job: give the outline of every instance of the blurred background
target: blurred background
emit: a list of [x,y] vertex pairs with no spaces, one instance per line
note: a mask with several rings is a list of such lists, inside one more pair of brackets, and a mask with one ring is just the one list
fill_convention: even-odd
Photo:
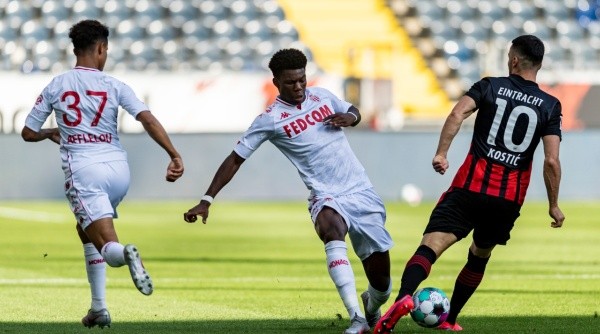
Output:
[[[201,195],[222,159],[229,153],[238,137],[277,95],[267,64],[273,53],[281,48],[295,47],[304,51],[310,60],[307,69],[309,84],[325,87],[359,107],[364,121],[355,129],[345,131],[380,194],[387,200],[406,200],[406,193],[433,200],[449,185],[451,176],[438,177],[429,168],[441,126],[453,103],[481,77],[506,75],[508,45],[513,38],[523,34],[533,34],[545,41],[546,53],[538,81],[543,89],[561,99],[563,109],[563,185],[561,195],[571,199],[600,199],[600,181],[590,177],[600,170],[600,144],[600,0],[197,0],[0,0],[0,160],[0,199],[62,198],[62,176],[57,149],[51,143],[25,144],[18,135],[37,96],[53,76],[73,67],[75,60],[68,34],[71,25],[82,19],[98,19],[110,28],[109,57],[104,71],[129,84],[159,118],[180,149],[188,166],[186,176],[174,186],[161,183],[166,158],[146,136],[138,136],[143,128],[124,112],[120,127],[123,142],[129,152],[133,179],[130,198],[195,198]],[[308,194],[289,162],[268,144],[257,152],[222,195],[230,199],[302,199]],[[451,167],[458,168],[469,147],[471,117],[450,152]],[[534,174],[529,196],[545,200],[545,192],[540,174]],[[534,169],[541,169],[539,158]],[[50,118],[47,127],[56,124]]]

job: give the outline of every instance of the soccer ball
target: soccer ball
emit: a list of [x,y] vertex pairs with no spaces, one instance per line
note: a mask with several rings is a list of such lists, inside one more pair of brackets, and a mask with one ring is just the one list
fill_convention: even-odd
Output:
[[413,320],[419,325],[423,327],[430,328],[437,327],[446,320],[450,309],[450,303],[445,293],[440,289],[432,287],[426,287],[415,292],[413,296],[414,308],[410,313]]

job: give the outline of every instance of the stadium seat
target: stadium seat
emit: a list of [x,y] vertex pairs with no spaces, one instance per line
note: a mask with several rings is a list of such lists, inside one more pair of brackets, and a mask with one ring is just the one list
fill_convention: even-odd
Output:
[[38,41],[32,50],[32,55],[35,67],[42,71],[46,71],[50,70],[53,65],[58,62],[61,57],[61,51],[54,45],[50,43],[46,40]]
[[0,20],[0,48],[4,48],[4,45],[9,42],[15,40],[17,36],[17,31],[11,27],[10,27],[6,21],[2,20]]
[[198,8],[188,1],[176,0],[168,4],[168,11],[171,25],[176,28],[181,28],[185,23],[194,21],[198,19],[200,14]]
[[207,39],[212,36],[212,31],[199,22],[195,20],[191,21],[185,22],[181,28],[182,33],[183,43],[187,48],[193,48],[195,44],[199,42]]
[[110,27],[116,27],[120,22],[130,18],[131,16],[131,9],[123,1],[113,0],[108,0],[105,5],[103,9],[104,13],[103,15],[105,24]]
[[145,37],[145,31],[142,25],[137,24],[140,22],[135,22],[130,19],[119,22],[116,31],[116,36],[119,40],[119,46],[125,48],[129,48],[131,44]]
[[72,22],[77,22],[81,20],[88,19],[98,19],[102,11],[91,2],[82,0],[78,0],[73,4],[71,18]]
[[50,31],[43,25],[42,25],[40,21],[36,19],[31,20],[27,21],[21,26],[20,31],[20,37],[26,49],[32,49],[37,42],[41,41],[45,41],[49,39],[50,35]]
[[163,20],[155,20],[150,23],[146,28],[146,32],[147,40],[149,40],[151,45],[154,49],[161,49],[163,44],[167,41],[173,40],[177,36],[177,32],[174,27],[170,25]]
[[156,20],[163,19],[164,17],[163,7],[157,2],[149,0],[139,0],[135,2],[135,5],[132,18],[139,26],[144,27]]
[[8,3],[5,8],[5,13],[4,18],[7,22],[10,27],[14,29],[20,28],[24,23],[33,19],[34,17],[33,12],[33,8],[26,2],[13,0]]
[[60,22],[65,20],[69,18],[70,14],[70,10],[62,4],[62,2],[50,0],[44,2],[41,8],[41,13],[40,17],[43,23],[47,28],[51,29]]

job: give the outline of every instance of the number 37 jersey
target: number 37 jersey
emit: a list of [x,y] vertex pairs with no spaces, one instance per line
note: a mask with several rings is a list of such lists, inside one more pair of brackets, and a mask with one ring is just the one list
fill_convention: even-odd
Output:
[[502,198],[522,204],[529,184],[534,153],[542,137],[548,135],[556,135],[561,137],[561,106],[558,99],[542,91],[535,82],[526,80],[516,74],[508,77],[491,77],[485,78],[474,84],[466,95],[474,99],[478,109],[471,146],[466,159],[453,180],[452,187],[468,189],[468,190]]
[[68,168],[72,172],[93,163],[120,160],[126,160],[127,156],[120,143],[117,132],[118,110],[119,106],[123,107],[129,114],[135,117],[140,112],[149,109],[146,105],[136,97],[132,89],[122,82],[98,70],[84,67],[76,67],[71,70],[55,77],[44,89],[36,101],[25,122],[26,127],[38,132],[46,120],[54,110],[61,137],[60,149],[63,162],[63,168]]

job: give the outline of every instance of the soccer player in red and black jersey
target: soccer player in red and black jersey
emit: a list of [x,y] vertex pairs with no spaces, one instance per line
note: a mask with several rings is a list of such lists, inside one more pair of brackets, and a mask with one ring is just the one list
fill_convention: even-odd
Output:
[[438,328],[453,331],[463,330],[456,322],[458,314],[481,282],[488,261],[495,245],[506,245],[523,203],[530,180],[534,152],[541,139],[544,149],[543,175],[547,193],[552,228],[561,228],[565,217],[558,205],[558,197],[561,174],[559,151],[561,136],[561,104],[556,98],[542,91],[536,83],[537,72],[541,67],[544,51],[544,43],[533,35],[524,35],[513,39],[508,55],[509,77],[487,77],[474,84],[470,90],[459,100],[447,118],[441,132],[438,147],[432,164],[435,171],[443,175],[448,169],[447,153],[464,120],[477,111],[471,146],[465,161],[458,171],[450,187],[441,197],[431,215],[420,245],[407,263],[401,279],[401,286],[396,301],[375,327],[374,333],[390,333],[397,321],[414,307],[411,297],[421,282],[426,279],[433,264],[446,249],[473,231],[473,241],[470,247],[466,264],[456,279],[448,317]]

